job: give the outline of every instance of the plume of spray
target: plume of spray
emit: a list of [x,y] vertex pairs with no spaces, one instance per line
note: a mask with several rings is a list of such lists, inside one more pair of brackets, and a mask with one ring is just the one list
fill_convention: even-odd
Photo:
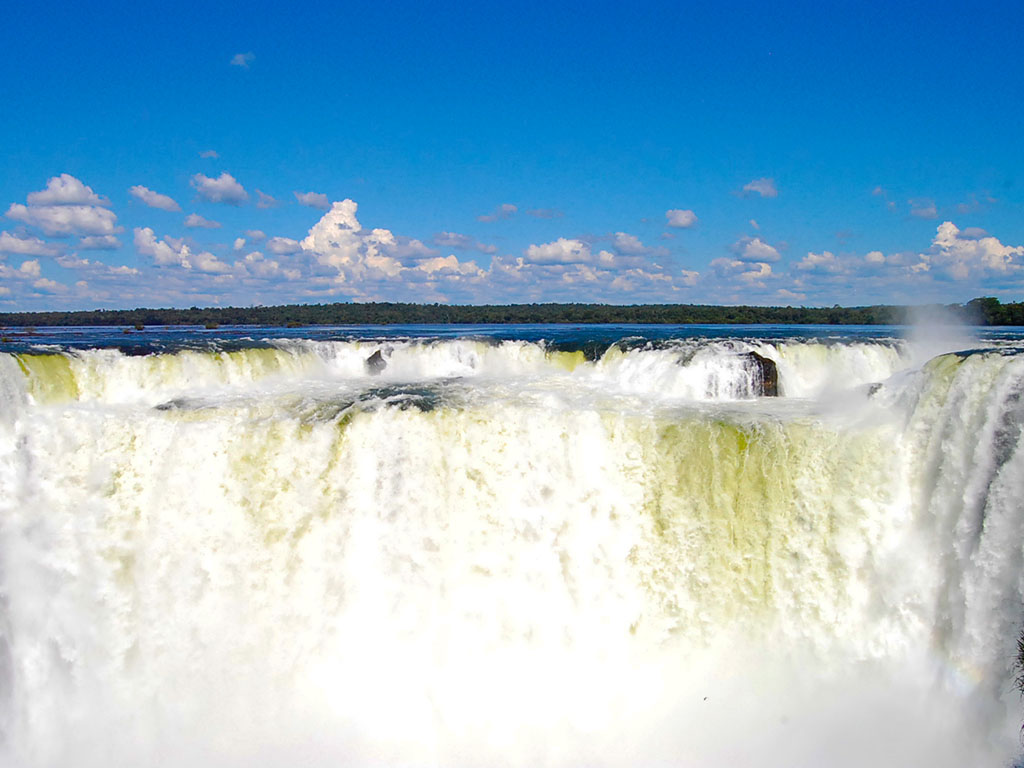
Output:
[[976,346],[977,340],[971,320],[975,319],[956,308],[942,305],[925,305],[909,308],[907,314],[908,331],[907,336],[910,368],[918,368],[939,355],[971,349]]

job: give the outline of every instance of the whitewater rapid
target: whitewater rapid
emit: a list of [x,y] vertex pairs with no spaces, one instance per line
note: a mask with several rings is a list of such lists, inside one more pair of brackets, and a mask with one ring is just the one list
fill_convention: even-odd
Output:
[[[118,348],[38,347],[0,356],[0,763],[14,766],[205,765],[551,765],[1005,766],[1020,753],[1021,705],[1012,685],[1015,649],[1024,616],[1024,353],[1011,342],[928,348],[897,338],[841,340],[680,337],[571,349],[529,339],[276,339],[137,355]],[[780,397],[765,397],[752,352],[776,364]],[[375,375],[366,362],[377,352],[386,365]]]

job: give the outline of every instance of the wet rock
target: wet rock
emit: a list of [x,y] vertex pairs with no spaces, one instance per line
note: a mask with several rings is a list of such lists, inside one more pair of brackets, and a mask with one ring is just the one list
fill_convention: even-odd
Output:
[[366,371],[371,375],[378,375],[386,368],[387,364],[380,350],[378,348],[365,362]]
[[759,396],[774,397],[779,396],[777,367],[774,361],[755,352],[748,352],[745,356],[750,360],[756,374],[754,384],[755,394]]

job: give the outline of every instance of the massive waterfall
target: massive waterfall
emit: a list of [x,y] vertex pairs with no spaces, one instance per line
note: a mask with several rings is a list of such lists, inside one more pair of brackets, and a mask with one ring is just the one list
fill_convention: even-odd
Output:
[[[269,329],[227,342],[211,333],[119,344],[27,339],[0,359],[0,764],[15,766],[697,766],[1008,766],[1018,757],[1024,708],[1013,686],[1016,643],[1024,616],[1024,353],[1013,338],[917,342],[893,331],[829,338],[823,333],[663,332],[604,328],[558,342],[541,330],[486,336],[376,334],[278,338]],[[764,369],[754,354],[776,365],[779,397],[762,397]]]

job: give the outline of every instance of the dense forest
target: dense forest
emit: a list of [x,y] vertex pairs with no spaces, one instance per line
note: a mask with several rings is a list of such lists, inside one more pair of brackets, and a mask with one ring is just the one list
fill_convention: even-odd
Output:
[[948,319],[983,325],[1024,325],[1024,302],[1002,304],[997,298],[986,297],[959,304],[918,307],[891,306],[841,307],[785,307],[655,304],[637,305],[569,304],[460,305],[393,303],[348,303],[212,308],[67,311],[0,313],[0,326],[15,327],[38,326],[72,326],[223,325],[272,325],[283,326],[330,325],[565,323],[578,324],[614,323],[671,324],[836,324],[849,325],[900,324],[912,321],[915,315],[932,312]]

